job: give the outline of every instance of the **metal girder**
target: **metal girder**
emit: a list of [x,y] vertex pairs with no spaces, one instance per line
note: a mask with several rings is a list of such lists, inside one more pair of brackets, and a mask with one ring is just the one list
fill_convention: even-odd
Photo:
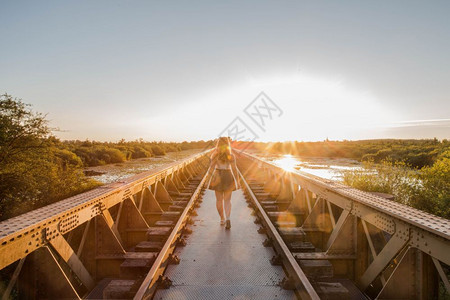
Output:
[[[107,225],[122,247],[123,249],[124,247],[124,245],[121,237],[117,227],[118,223],[116,222],[117,220],[118,219],[114,220],[113,219],[108,209],[102,211],[103,217]],[[121,205],[119,208],[119,212],[117,216],[117,218],[121,217],[120,216]]]
[[[328,240],[326,246],[327,249],[329,249],[333,243],[334,243],[344,224],[350,212],[346,210],[343,210],[337,222],[334,227]],[[331,209],[329,209],[330,213],[330,215],[332,214]]]
[[135,300],[147,299],[151,299],[157,287],[157,283],[159,278],[164,272],[165,269],[169,263],[169,257],[173,252],[176,246],[176,240],[181,236],[183,228],[187,222],[189,210],[193,207],[194,203],[198,198],[207,178],[207,175],[205,175],[193,194],[190,199],[186,207],[177,222],[172,231],[158,255],[150,270],[147,274],[134,297]]
[[[293,184],[299,185],[306,194],[308,207],[310,214],[307,219],[311,219],[311,213],[314,213],[314,209],[310,207],[309,196],[309,192],[313,192],[320,197],[341,208],[348,211],[353,215],[370,224],[392,235],[397,235],[401,230],[403,235],[408,235],[408,239],[405,244],[419,249],[425,253],[450,266],[450,255],[448,255],[450,248],[450,221],[396,202],[379,197],[344,185],[333,181],[324,179],[301,171],[298,171],[289,173]],[[247,158],[264,169],[268,169],[273,174],[289,174],[286,170],[269,162],[264,161],[254,156],[241,151],[241,155]]]
[[77,276],[80,280],[88,289],[92,289],[95,285],[95,282],[80,260],[79,258],[67,242],[62,235],[59,234],[50,240],[50,243],[62,259],[69,265],[71,269]]
[[418,265],[422,262],[417,260],[418,250],[410,247],[409,247],[401,257],[393,272],[389,277],[376,299],[426,299],[429,297],[422,297],[421,292],[422,288],[420,282],[418,285],[418,282],[422,276],[421,271],[421,267]]
[[21,290],[20,298],[25,299],[81,299],[81,296],[72,282],[65,271],[63,266],[58,260],[54,253],[48,246],[44,246],[35,251],[28,256],[19,275],[19,281],[18,283]]
[[155,187],[155,196],[159,203],[172,203],[173,201],[164,184],[160,181],[158,181]]
[[441,264],[436,258],[432,257],[432,260],[441,279],[446,289],[447,293],[450,293],[450,283],[448,278],[443,269]]
[[426,231],[422,229],[416,228],[410,228],[410,234],[411,236],[410,245],[419,249],[425,253],[429,255],[450,266],[450,253],[449,240],[440,237]]
[[10,298],[10,294],[18,278],[21,271],[26,258],[25,256],[24,258],[20,259],[8,284],[5,290],[3,291],[2,300],[9,300]]
[[409,229],[407,225],[402,224],[398,227],[398,231],[391,238],[378,255],[377,255],[364,273],[359,280],[359,285],[362,290],[365,290],[369,285],[389,264],[405,246],[408,242],[409,238]]
[[[364,220],[361,220],[361,221],[364,231],[369,247],[370,250],[373,258],[375,259],[377,256],[378,255],[375,248],[371,237],[366,223]],[[386,284],[386,281],[383,274],[381,274],[380,277],[380,279],[383,285]]]
[[275,241],[274,246],[278,254],[280,254],[285,262],[284,266],[287,270],[287,272],[295,282],[295,287],[302,299],[320,299],[317,293],[300,267],[292,254],[276,229],[265,212],[261,205],[256,199],[256,197],[245,180],[241,172],[239,170],[239,175],[244,186],[251,198],[253,203],[260,214],[265,225],[268,229],[267,234]]
[[147,187],[177,171],[188,167],[194,162],[208,154],[212,150],[208,150],[192,156],[180,162],[175,162],[165,166],[127,178],[120,182],[115,182],[75,196],[66,199],[11,219],[0,222],[0,269],[2,269],[46,244],[45,237],[45,232],[49,226],[58,225],[60,234],[64,234],[72,230],[99,215],[104,211],[123,201],[132,195],[140,192]]

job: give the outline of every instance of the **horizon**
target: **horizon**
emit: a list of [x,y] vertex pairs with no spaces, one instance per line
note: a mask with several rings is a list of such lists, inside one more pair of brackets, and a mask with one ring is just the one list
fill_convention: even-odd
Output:
[[[51,125],[61,129],[55,135],[62,140],[134,140],[138,139],[167,141],[208,140],[216,138],[238,117],[254,134],[250,139],[255,141],[326,140],[409,139],[450,139],[450,30],[447,13],[450,8],[450,2],[438,1],[431,5],[417,1],[398,2],[385,4],[341,2],[317,3],[296,2],[281,4],[263,1],[217,3],[203,2],[198,7],[185,3],[167,3],[159,4],[137,1],[130,5],[108,1],[65,3],[54,1],[36,3],[29,1],[26,6],[15,2],[0,5],[5,15],[0,22],[0,33],[7,42],[0,49],[0,79],[2,91],[33,105],[33,110],[47,114]],[[264,128],[253,122],[245,110],[262,91],[279,107],[279,114],[270,119]]]
[[[346,139],[338,140],[334,140],[328,139],[311,141],[305,140],[295,140],[273,141],[262,141],[258,140],[252,141],[245,141],[243,142],[254,143],[309,143],[332,142],[353,142],[376,141],[390,141],[388,140],[397,141],[432,141],[436,139],[439,142],[449,141],[445,138],[441,139],[435,137],[431,138],[419,138],[415,139],[407,138],[380,138],[368,139],[350,140]],[[145,140],[138,138],[139,139],[129,140],[123,139],[115,140],[101,140],[79,139],[59,139],[63,142],[72,142],[76,141],[81,142],[86,142],[84,141],[95,143],[95,142],[104,143],[119,143],[123,140],[124,143],[142,142],[143,143],[181,143],[185,142],[189,143],[194,142],[203,142],[214,141],[218,138],[212,139],[189,140],[179,141],[174,141],[152,140]],[[239,139],[237,142],[241,142]]]

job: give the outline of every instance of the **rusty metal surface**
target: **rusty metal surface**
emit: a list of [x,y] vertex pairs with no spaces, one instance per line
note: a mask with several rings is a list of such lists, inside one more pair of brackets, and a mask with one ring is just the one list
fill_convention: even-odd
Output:
[[[307,182],[318,185],[324,189],[324,192],[333,192],[360,203],[398,219],[444,238],[450,241],[450,220],[433,215],[405,205],[359,190],[347,186],[334,181],[328,180],[300,171],[290,172],[293,180],[299,180],[295,183]],[[267,162],[247,153],[242,154],[261,164],[281,172],[286,173],[287,171],[271,163]]]
[[159,277],[164,273],[169,263],[169,258],[173,253],[175,249],[177,239],[181,237],[184,230],[185,230],[191,209],[194,207],[194,203],[201,197],[202,190],[206,183],[207,175],[205,174],[189,201],[173,229],[171,233],[157,257],[149,272],[147,274],[133,299],[152,299],[158,284],[157,282]]
[[161,290],[159,294],[153,299],[177,300],[211,300],[218,299],[216,300],[231,299],[247,300],[254,299],[271,299],[290,300],[297,299],[293,294],[280,288],[269,286],[201,286],[194,288],[191,286],[178,286],[175,288],[171,288],[167,290]]
[[[435,268],[431,264],[431,259],[439,264],[450,265],[450,220],[442,218],[390,200],[346,186],[340,183],[315,176],[299,171],[287,171],[273,164],[246,153],[241,153],[238,159],[251,170],[254,166],[258,166],[258,172],[249,171],[249,175],[265,183],[265,189],[280,197],[282,192],[294,195],[296,206],[301,208],[307,216],[302,224],[312,243],[325,250],[326,255],[346,254],[357,255],[353,264],[354,280],[359,288],[371,297],[376,298],[393,277],[412,286],[416,294],[438,293]],[[418,249],[425,259],[422,267],[417,267],[406,276],[398,275],[398,256],[409,248]],[[348,223],[348,218],[353,218],[353,225],[343,231],[341,227]],[[281,183],[286,179],[292,185],[286,189]],[[422,280],[425,284],[416,284],[415,273]],[[440,276],[446,286],[450,286],[446,276]],[[336,222],[336,209],[342,211]],[[370,223],[374,236],[367,230]],[[358,221],[363,225],[358,229]],[[311,199],[315,202],[311,208]],[[353,276],[351,271],[348,276]],[[394,290],[394,294],[400,294]]]
[[275,254],[272,248],[261,247],[266,235],[257,233],[258,225],[254,224],[251,215],[251,209],[247,207],[242,191],[240,190],[233,193],[232,202],[231,230],[226,230],[219,223],[219,219],[215,205],[214,191],[207,191],[204,197],[193,227],[193,233],[188,237],[186,246],[176,251],[181,260],[180,265],[172,265],[168,267],[165,274],[173,281],[173,286],[167,290],[158,290],[154,299],[295,299],[294,293],[280,288],[277,284],[285,276],[281,267],[271,265],[269,260]]
[[[107,202],[113,205],[124,200],[145,187],[182,168],[188,164],[207,154],[210,150],[201,153],[193,155],[181,161],[174,162],[168,165],[133,176],[122,181],[109,184],[95,189],[60,201],[10,219],[0,222],[0,269],[10,264],[45,244],[49,233],[47,229],[50,227],[56,228],[63,233],[69,231],[95,216],[100,214],[105,208],[105,203]],[[21,253],[11,253],[11,249],[15,249]],[[77,215],[83,216],[80,221]]]
[[249,197],[260,217],[261,223],[264,224],[266,230],[269,238],[273,240],[273,245],[277,251],[277,254],[281,256],[288,274],[288,277],[292,279],[296,289],[302,299],[319,299],[318,295],[305,274],[295,259],[272,222],[257,199],[247,182],[242,173],[239,170],[239,175],[244,189]]

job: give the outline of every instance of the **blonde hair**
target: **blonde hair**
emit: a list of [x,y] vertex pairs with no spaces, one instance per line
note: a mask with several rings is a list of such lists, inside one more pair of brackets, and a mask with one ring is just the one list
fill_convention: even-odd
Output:
[[232,156],[230,138],[228,137],[219,137],[219,138],[216,145],[217,159],[223,162],[227,162],[232,160]]

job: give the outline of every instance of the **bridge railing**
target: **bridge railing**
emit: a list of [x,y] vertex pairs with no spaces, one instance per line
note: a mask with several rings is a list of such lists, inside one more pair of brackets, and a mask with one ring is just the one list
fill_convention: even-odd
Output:
[[[40,274],[51,282],[53,291],[59,296],[67,295],[71,298],[77,298],[94,287],[96,280],[114,272],[107,263],[101,268],[98,261],[110,262],[113,258],[124,254],[126,248],[131,246],[138,239],[144,239],[145,233],[143,229],[148,228],[152,218],[161,214],[166,206],[171,203],[170,188],[178,185],[190,178],[202,168],[207,155],[211,150],[207,150],[180,161],[130,177],[119,182],[111,183],[7,220],[0,222],[0,270],[12,265],[15,269],[6,288],[6,296],[10,293],[20,274],[26,276],[20,269],[29,265],[25,261],[33,261],[34,270],[41,268]],[[29,286],[24,293],[34,293],[33,282],[39,279],[37,277],[24,278],[25,284]],[[39,256],[40,261],[49,260],[52,262],[39,265],[30,256]],[[39,298],[35,295],[28,294],[24,298]],[[67,277],[58,284],[57,278]],[[74,279],[69,278],[69,273],[75,274]]]
[[[274,196],[281,207],[285,205],[286,211],[293,211],[292,216],[307,234],[310,241],[323,252],[297,254],[297,259],[328,259],[332,262],[336,274],[350,277],[360,289],[372,297],[385,298],[402,295],[406,298],[427,298],[438,294],[439,279],[450,293],[450,285],[445,270],[450,264],[450,221],[396,202],[300,171],[290,172],[278,166],[242,151],[238,158],[247,161],[248,167],[244,172],[265,183],[264,188],[267,193]],[[301,218],[297,218],[298,214],[303,214]]]

